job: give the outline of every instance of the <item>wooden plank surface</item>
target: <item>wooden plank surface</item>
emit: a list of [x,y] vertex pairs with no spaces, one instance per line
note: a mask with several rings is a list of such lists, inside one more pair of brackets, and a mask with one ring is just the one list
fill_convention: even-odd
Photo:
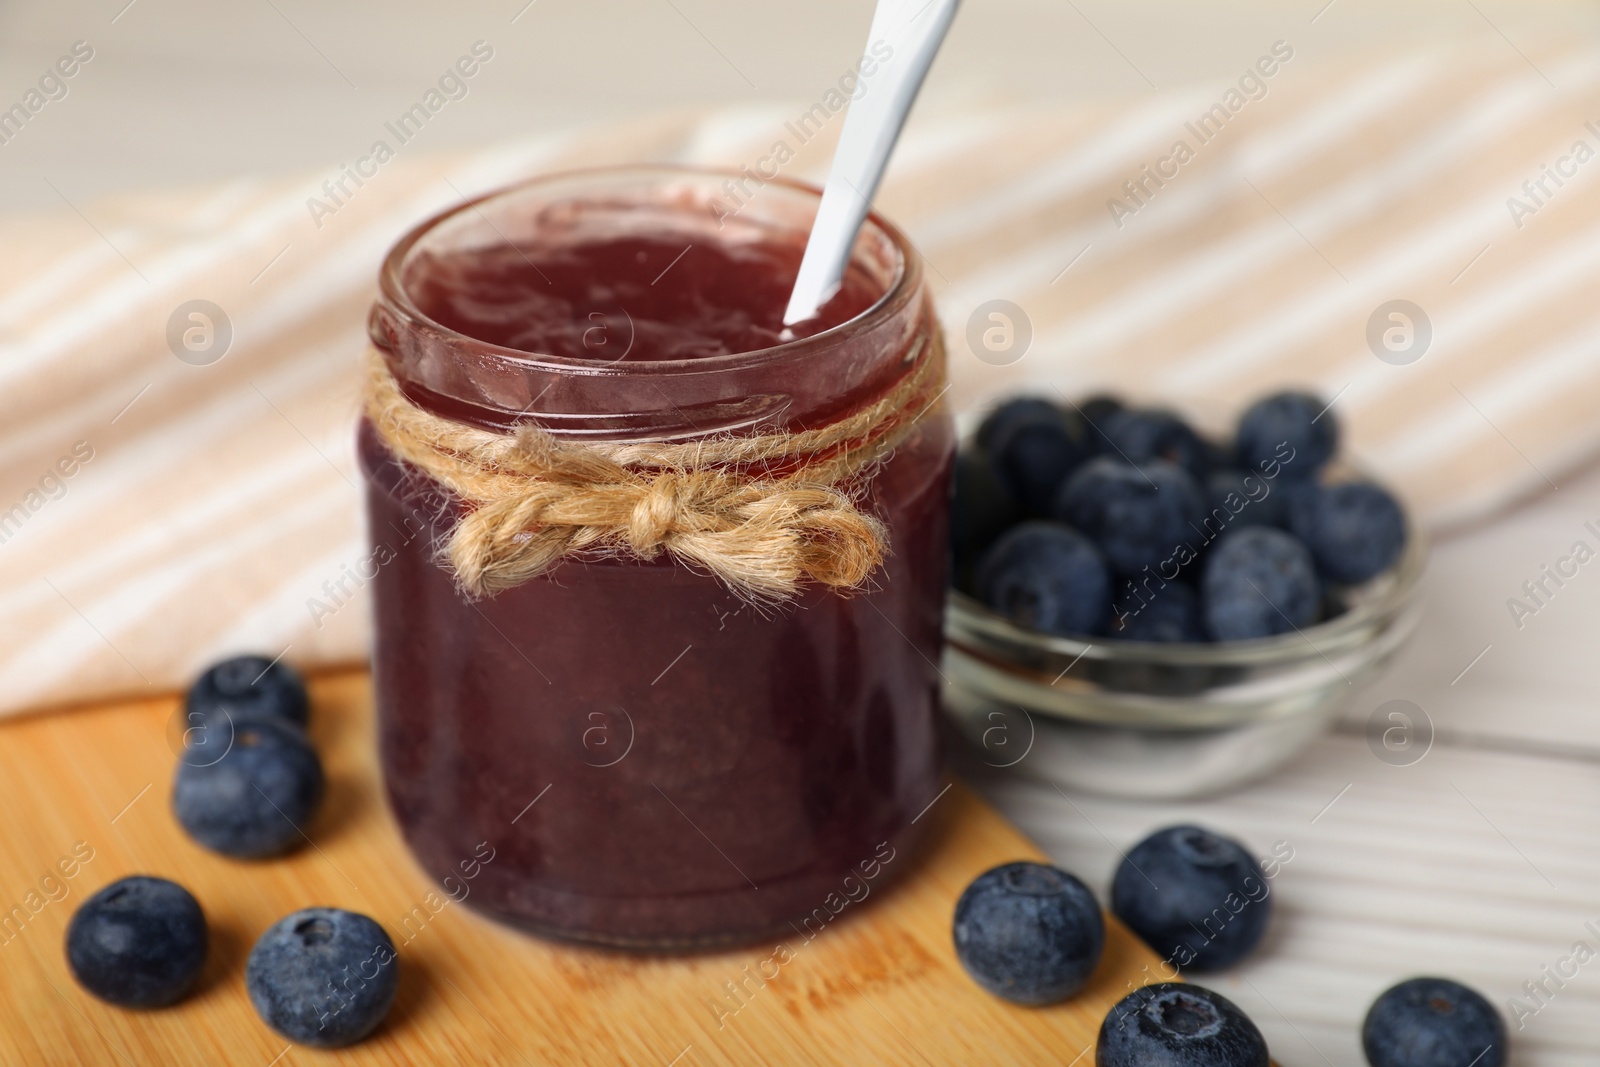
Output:
[[[243,964],[256,935],[285,913],[314,904],[364,911],[383,924],[399,946],[400,992],[391,1018],[371,1039],[338,1055],[348,1064],[783,1064],[1067,1063],[1087,1050],[1104,1014],[1153,956],[1113,920],[1105,958],[1089,989],[1070,1003],[1046,1009],[1020,1009],[984,994],[966,978],[954,957],[948,930],[953,903],[971,877],[1000,862],[1043,854],[979,798],[957,784],[931,810],[943,825],[935,846],[906,862],[900,882],[844,912],[809,943],[797,935],[775,959],[776,944],[693,958],[642,958],[546,943],[496,925],[441,895],[408,857],[384,802],[377,772],[369,684],[363,672],[327,676],[313,682],[313,734],[329,774],[328,801],[307,831],[312,844],[281,860],[247,864],[208,853],[185,838],[166,806],[174,757],[168,739],[173,697],[13,720],[0,729],[0,907],[20,906],[26,921],[0,929],[0,1064],[294,1064],[332,1061],[331,1054],[289,1045],[256,1018],[244,989]],[[214,945],[198,992],[182,1005],[155,1012],[129,1012],[102,1004],[73,984],[62,954],[63,933],[74,908],[102,885],[136,871],[170,877],[193,890],[209,917]],[[737,1001],[726,990],[729,982],[747,989]]]

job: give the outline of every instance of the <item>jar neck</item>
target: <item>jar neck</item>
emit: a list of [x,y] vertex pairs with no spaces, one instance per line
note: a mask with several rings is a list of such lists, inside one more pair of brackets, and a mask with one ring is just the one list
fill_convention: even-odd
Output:
[[894,387],[933,327],[931,307],[919,261],[904,238],[883,220],[872,215],[857,241],[853,262],[882,283],[883,295],[871,308],[847,322],[813,336],[761,351],[690,359],[610,362],[549,356],[501,348],[447,329],[420,312],[405,287],[406,267],[413,252],[442,240],[470,249],[490,242],[476,221],[515,242],[552,203],[598,202],[615,211],[618,202],[638,201],[647,226],[671,225],[673,234],[707,242],[762,238],[805,240],[818,191],[789,183],[771,182],[731,220],[714,210],[727,174],[674,168],[625,168],[540,179],[485,198],[424,223],[399,243],[387,259],[368,331],[409,400],[439,415],[492,430],[530,423],[558,436],[600,441],[689,439],[711,435],[803,430],[835,421]]

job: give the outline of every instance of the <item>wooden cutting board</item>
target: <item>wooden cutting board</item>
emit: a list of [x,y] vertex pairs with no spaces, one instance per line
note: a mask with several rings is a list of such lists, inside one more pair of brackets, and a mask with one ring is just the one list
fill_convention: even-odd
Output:
[[[188,841],[168,812],[173,756],[169,730],[179,702],[169,697],[26,718],[0,726],[0,904],[0,1020],[0,1064],[313,1064],[631,1064],[679,1067],[709,1064],[1060,1064],[1092,1062],[1093,1038],[1106,1011],[1157,959],[1112,919],[1106,955],[1089,989],[1069,1003],[1044,1009],[1019,1008],[988,996],[970,982],[954,958],[949,929],[954,901],[971,878],[997,863],[1043,855],[990,807],[957,783],[936,803],[932,814],[943,821],[938,841],[896,885],[845,911],[810,942],[795,936],[772,964],[777,944],[690,958],[645,958],[550,944],[494,924],[443,896],[410,859],[386,808],[377,772],[369,681],[364,672],[345,672],[313,681],[314,734],[329,776],[328,799],[308,833],[313,845],[275,862],[243,863],[213,855]],[[336,1054],[290,1045],[255,1016],[242,981],[245,958],[258,933],[284,914],[311,905],[339,906],[369,914],[383,924],[399,946],[400,992],[390,1019],[367,1041]],[[62,936],[74,908],[102,885],[136,871],[171,878],[195,892],[212,926],[212,953],[198,992],[180,1006],[133,1013],[105,1005],[76,987],[64,963]],[[402,929],[400,921],[417,907],[428,917]],[[736,1001],[726,983],[745,988]]]

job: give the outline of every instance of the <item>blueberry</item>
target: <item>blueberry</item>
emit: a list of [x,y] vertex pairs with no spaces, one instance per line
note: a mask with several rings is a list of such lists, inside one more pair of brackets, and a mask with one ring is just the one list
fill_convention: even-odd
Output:
[[101,1000],[124,1007],[151,1008],[172,1004],[187,995],[195,985],[206,959],[208,940],[206,921],[200,906],[186,889],[166,879],[132,875],[106,886],[84,902],[73,915],[66,932],[66,953],[69,966],[77,982]]
[[1115,450],[1105,436],[1102,427],[1114,415],[1124,409],[1124,404],[1116,397],[1101,394],[1087,399],[1074,406],[1085,423],[1085,440],[1090,456],[1105,453],[1115,454]]
[[1331,582],[1348,585],[1362,583],[1392,566],[1401,555],[1407,536],[1406,520],[1400,506],[1390,494],[1372,483],[1356,482],[1327,486],[1290,496],[1288,528],[1306,544],[1321,573]]
[[1489,1002],[1474,990],[1448,979],[1421,977],[1402,982],[1383,993],[1370,1008],[1363,1025],[1362,1040],[1367,1062],[1374,1067],[1453,1067],[1470,1064],[1474,1067],[1502,1067],[1506,1057],[1507,1037],[1503,1020]]
[[1237,450],[1241,466],[1258,471],[1278,470],[1278,475],[1288,480],[1312,480],[1332,458],[1338,448],[1339,430],[1336,419],[1317,396],[1300,392],[1283,392],[1266,397],[1252,405],[1241,417],[1237,433]]
[[1244,640],[1271,636],[1312,624],[1318,617],[1322,594],[1311,554],[1301,542],[1281,530],[1257,526],[1248,526],[1225,532],[1205,559],[1201,580],[1202,620],[1213,640]]
[[259,858],[282,853],[303,839],[300,829],[310,820],[323,794],[324,776],[318,755],[298,728],[269,719],[235,724],[230,743],[222,757],[206,761],[179,760],[171,805],[179,822],[197,842],[215,851],[240,858]]
[[1113,446],[1112,453],[1130,462],[1139,463],[1155,460],[1164,460],[1182,467],[1198,480],[1203,480],[1208,470],[1210,455],[1207,445],[1185,421],[1170,411],[1151,409],[1125,409],[1109,416],[1099,425],[1103,434]]
[[266,716],[277,717],[303,727],[308,721],[308,698],[304,684],[297,672],[287,665],[261,656],[247,655],[236,657],[216,663],[200,675],[187,694],[186,709],[190,723],[196,723],[222,709],[227,709],[235,719]]
[[1182,468],[1162,460],[1131,465],[1113,456],[1103,456],[1087,462],[1064,484],[1056,501],[1056,515],[1091,538],[1105,554],[1113,569],[1124,574],[1137,574],[1146,567],[1159,571],[1164,562],[1174,569],[1193,557],[1193,549],[1179,547],[1200,538],[1200,525],[1204,512],[1203,498],[1197,485]]
[[1097,1067],[1268,1067],[1270,1062],[1265,1040],[1256,1025],[1233,1003],[1213,991],[1192,984],[1158,983],[1140,988],[1115,1004],[1100,1027],[1095,1063]]
[[1049,515],[1058,488],[1087,456],[1082,427],[1074,416],[1053,408],[1048,412],[1034,412],[1012,418],[994,432],[986,448],[993,461],[996,473],[1010,496],[1026,516],[1040,517]]
[[1104,919],[1091,891],[1075,876],[1052,866],[1030,862],[1015,862],[994,868],[977,877],[964,891],[955,908],[953,930],[956,954],[969,975],[988,992],[1015,1002],[1033,1005],[1054,1003],[1072,996],[1082,988],[1099,963],[1105,944]]
[[1238,467],[1239,463],[1237,450],[1235,444],[1230,441],[1219,441],[1206,437],[1203,442],[1207,459],[1207,472]]
[[1249,955],[1261,940],[1272,912],[1270,887],[1259,864],[1240,843],[1190,824],[1156,831],[1133,848],[1119,866],[1112,887],[1112,911],[1156,952],[1183,970],[1210,971],[1232,966]]
[[1093,635],[1103,627],[1110,611],[1111,575],[1102,554],[1088,539],[1068,527],[1049,521],[1028,521],[1009,530],[983,555],[976,573],[976,593],[984,603],[1026,629],[1058,635]]
[[1206,482],[1209,510],[1205,523],[1207,530],[1214,535],[1224,528],[1253,525],[1282,527],[1286,521],[1285,494],[1279,485],[1257,473],[1235,468],[1213,470]]
[[973,450],[964,450],[956,457],[950,523],[952,558],[959,585],[963,585],[980,555],[1016,518],[1014,505],[997,478],[987,454]]
[[1114,622],[1106,635],[1123,640],[1162,643],[1203,642],[1206,638],[1201,624],[1198,596],[1192,587],[1185,582],[1171,581],[1142,594],[1129,585],[1113,606]]
[[1086,421],[1094,425],[1098,425],[1114,414],[1124,409],[1124,405],[1120,399],[1107,394],[1099,394],[1080,402],[1077,406],[1078,411]]
[[258,1014],[273,1030],[293,1042],[323,1048],[345,1047],[367,1036],[382,1022],[394,1001],[398,980],[398,961],[392,940],[378,923],[366,916],[341,909],[317,907],[290,914],[269,928],[250,951],[245,972],[247,991]]
[[1022,396],[1005,401],[989,412],[980,423],[974,436],[978,449],[991,450],[997,436],[1015,422],[1038,417],[1055,417],[1059,412],[1058,406],[1046,398],[1034,396]]

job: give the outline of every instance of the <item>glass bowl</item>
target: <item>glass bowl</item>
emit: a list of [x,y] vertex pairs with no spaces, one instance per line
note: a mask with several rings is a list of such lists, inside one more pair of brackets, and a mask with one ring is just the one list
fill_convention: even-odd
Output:
[[1059,637],[1023,630],[963,592],[952,590],[946,603],[945,708],[984,764],[1021,770],[1070,788],[1123,798],[1171,800],[1201,796],[1238,787],[1281,766],[1330,728],[1336,716],[1391,659],[1413,632],[1421,612],[1419,588],[1427,553],[1424,537],[1408,514],[1408,544],[1398,564],[1360,587],[1334,587],[1329,593],[1345,610],[1316,625],[1266,639],[1202,644],[1168,644]]

